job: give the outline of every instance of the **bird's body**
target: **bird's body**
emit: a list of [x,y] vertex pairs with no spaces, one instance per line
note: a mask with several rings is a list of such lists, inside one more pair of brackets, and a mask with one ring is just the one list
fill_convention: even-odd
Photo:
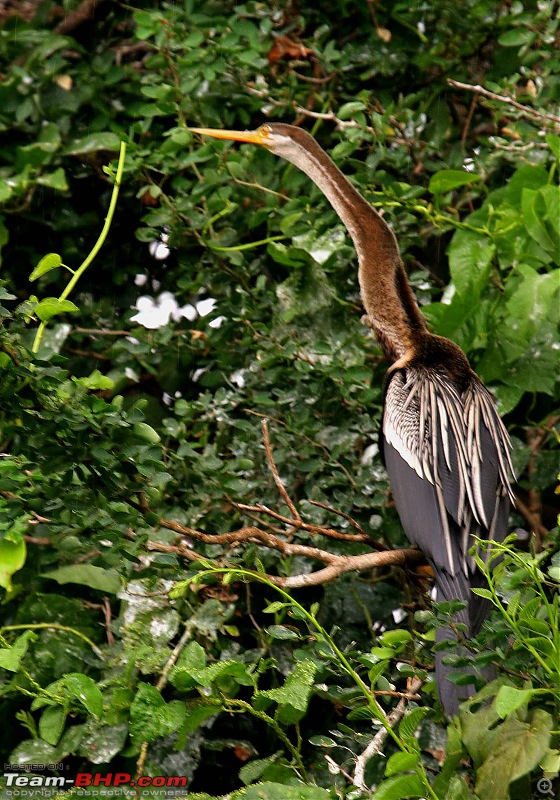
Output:
[[[455,343],[430,333],[410,287],[393,232],[378,213],[364,199],[311,136],[297,127],[274,123],[249,133],[203,129],[192,130],[219,138],[258,143],[290,161],[308,175],[323,192],[347,228],[355,246],[359,261],[358,277],[368,325],[372,328],[390,364],[386,380],[382,432],[382,451],[395,503],[408,539],[421,548],[435,573],[436,601],[462,600],[467,606],[455,616],[455,621],[466,624],[466,638],[477,634],[487,613],[486,602],[472,593],[471,588],[482,585],[482,577],[468,551],[474,542],[472,536],[500,541],[506,535],[512,473],[509,438],[496,409],[494,399],[471,368],[465,355]],[[440,654],[436,656],[436,675],[440,699],[447,713],[457,713],[459,702],[469,691],[450,682]],[[453,637],[452,630],[442,630],[438,639]]]

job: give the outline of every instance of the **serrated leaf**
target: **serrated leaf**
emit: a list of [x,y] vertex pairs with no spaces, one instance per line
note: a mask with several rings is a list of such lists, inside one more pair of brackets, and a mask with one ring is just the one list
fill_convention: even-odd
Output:
[[487,589],[479,588],[474,588],[474,587],[470,589],[473,593],[481,597],[491,600],[493,596],[491,591]]
[[433,194],[439,195],[464,185],[472,184],[481,180],[481,176],[475,173],[472,173],[461,170],[441,170],[433,175],[429,183],[429,191]]
[[[112,389],[115,385],[113,380],[107,376],[103,375],[100,371],[96,369],[89,376],[82,378],[77,378],[73,376],[73,381],[78,384],[90,390],[105,390]],[[159,442],[159,435],[155,434],[158,438],[155,440]]]
[[426,714],[429,713],[430,709],[425,707],[423,707],[414,709],[402,719],[399,728],[399,732],[401,737],[406,740],[414,736],[416,729]]
[[245,785],[252,783],[260,778],[270,764],[274,763],[280,754],[280,751],[279,751],[271,755],[261,759],[254,759],[242,767],[239,772],[239,777]]
[[276,702],[281,705],[287,704],[300,711],[306,711],[308,702],[317,669],[317,665],[308,659],[298,663],[292,673],[288,675],[283,686],[278,688],[259,692],[259,696],[263,696]]
[[183,702],[176,700],[167,703],[155,687],[145,683],[140,683],[135,697],[130,709],[130,732],[133,739],[141,742],[145,741],[149,742],[177,731],[186,720],[186,708]]

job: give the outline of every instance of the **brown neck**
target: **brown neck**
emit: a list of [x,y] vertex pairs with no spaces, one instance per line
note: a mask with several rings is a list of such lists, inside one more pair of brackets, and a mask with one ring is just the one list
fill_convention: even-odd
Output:
[[370,206],[314,140],[302,131],[298,131],[302,140],[289,159],[308,176],[323,192],[348,230],[357,251],[359,263],[358,275],[362,299],[370,325],[373,329],[387,357],[392,361],[408,357],[414,353],[419,339],[427,332],[426,325],[409,285],[393,232],[379,214]]

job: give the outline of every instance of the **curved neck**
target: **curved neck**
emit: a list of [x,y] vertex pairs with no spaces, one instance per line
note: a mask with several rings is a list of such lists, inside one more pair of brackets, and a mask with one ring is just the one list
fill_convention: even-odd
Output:
[[311,179],[325,195],[346,227],[354,243],[359,263],[358,274],[362,300],[368,319],[387,357],[393,361],[408,357],[415,352],[418,339],[426,330],[426,326],[408,282],[393,232],[382,218],[359,193],[314,140],[310,139],[305,148],[297,146],[287,158]]

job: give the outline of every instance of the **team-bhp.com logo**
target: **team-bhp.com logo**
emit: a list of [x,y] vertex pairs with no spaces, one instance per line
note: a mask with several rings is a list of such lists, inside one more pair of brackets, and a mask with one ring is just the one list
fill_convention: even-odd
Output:
[[[62,789],[67,789],[71,787],[85,789],[98,789],[104,787],[129,787],[152,788],[183,788],[187,787],[188,779],[184,776],[138,776],[134,778],[128,773],[108,773],[104,774],[78,773],[74,778],[68,778],[56,776],[28,775],[17,772],[4,772],[6,797],[25,797],[40,794],[47,796],[54,789],[56,794]],[[28,791],[34,789],[33,793]]]

